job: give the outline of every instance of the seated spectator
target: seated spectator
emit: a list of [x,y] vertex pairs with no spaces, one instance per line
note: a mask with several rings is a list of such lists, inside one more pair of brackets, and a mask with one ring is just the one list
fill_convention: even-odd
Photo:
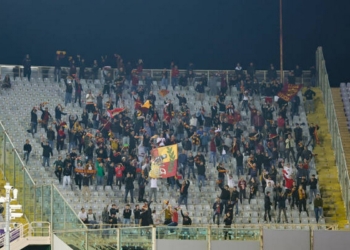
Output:
[[78,216],[83,223],[88,224],[88,219],[87,214],[84,208],[81,208],[81,210],[78,214]]
[[98,223],[96,219],[96,215],[93,213],[91,207],[88,211],[87,216],[87,224],[88,224],[90,225],[87,227],[91,228],[98,228],[98,226],[96,226]]
[[11,88],[11,81],[9,75],[7,74],[4,79],[2,84],[2,88]]

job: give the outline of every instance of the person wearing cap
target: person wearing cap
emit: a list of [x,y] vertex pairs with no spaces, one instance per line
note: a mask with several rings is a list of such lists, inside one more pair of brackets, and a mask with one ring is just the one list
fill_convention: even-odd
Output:
[[322,216],[323,212],[323,199],[321,197],[320,193],[317,193],[315,198],[314,201],[314,209],[316,220],[317,224],[318,222],[320,217]]

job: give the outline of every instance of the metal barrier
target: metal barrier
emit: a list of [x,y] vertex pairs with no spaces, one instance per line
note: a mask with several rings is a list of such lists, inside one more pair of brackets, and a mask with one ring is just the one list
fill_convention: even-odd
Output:
[[350,181],[348,167],[343,146],[342,141],[339,130],[339,126],[336,115],[335,108],[331,91],[324,57],[322,47],[318,47],[316,54],[316,69],[317,85],[321,88],[323,95],[323,101],[325,105],[326,109],[326,115],[328,122],[328,126],[332,139],[332,146],[334,150],[336,158],[336,163],[338,171],[338,177],[341,188],[343,201],[346,208],[346,212],[347,220],[350,221]]
[[[32,222],[27,224],[23,224],[11,223],[10,228],[10,243],[16,240],[19,240],[23,238],[26,238],[27,240],[35,238],[37,239],[40,238],[45,238],[43,244],[49,244],[47,243],[51,241],[51,234],[50,223],[46,222]],[[5,233],[4,233],[0,235],[0,247],[4,247],[5,237]],[[4,227],[5,223],[0,223],[0,227]]]
[[52,229],[65,229],[86,228],[70,205],[54,185],[40,185],[34,182],[22,160],[10,137],[2,123],[0,121],[0,171],[2,171],[6,180],[19,191],[17,201],[22,205],[22,209],[26,218],[29,222],[38,221],[47,221],[51,223]]
[[[203,76],[209,81],[209,77],[219,73],[220,75],[225,77],[227,82],[229,82],[229,79],[235,74],[235,70],[213,70],[195,69],[194,71],[196,79]],[[46,66],[32,66],[32,77],[38,79],[50,79],[52,82],[54,79],[54,67]],[[23,73],[23,66],[19,65],[0,65],[0,75],[4,75],[8,74],[14,78],[17,77],[22,77]],[[163,69],[143,69],[142,75],[150,74],[153,80],[157,81],[161,80],[162,76]],[[310,70],[303,70],[302,73],[301,84],[309,84],[311,80],[311,74]],[[267,70],[256,70],[255,75],[259,81],[267,81]],[[69,67],[61,67],[62,76],[67,75],[69,71]],[[168,79],[170,85],[173,78],[172,77],[172,71],[168,69]],[[100,69],[98,75],[98,80],[102,80],[102,73]],[[187,72],[187,70],[179,69],[180,75]],[[283,71],[285,79],[289,72],[289,70]],[[280,76],[280,71],[276,70],[277,78],[281,77]],[[112,69],[114,76],[118,70],[118,69]],[[89,74],[86,78],[86,80],[92,80]],[[92,68],[86,68],[86,71],[90,72]],[[243,74],[247,74],[247,70],[243,70]],[[79,66],[77,69],[79,70]]]
[[[254,241],[259,242],[262,250],[263,233],[263,229],[278,229],[299,230],[307,230],[311,232],[315,230],[337,230],[338,226],[334,224],[326,224],[322,225],[318,224],[236,224],[229,228],[213,226],[183,226],[171,227],[167,226],[145,227],[121,227],[111,228],[101,224],[97,229],[53,231],[55,235],[68,244],[80,248],[89,249],[98,246],[102,249],[112,247],[119,249],[119,246],[138,247],[145,249],[157,249],[157,240],[177,240],[200,241],[206,241],[209,250],[211,241],[223,240],[226,239],[232,241]],[[312,238],[309,243],[312,244]]]

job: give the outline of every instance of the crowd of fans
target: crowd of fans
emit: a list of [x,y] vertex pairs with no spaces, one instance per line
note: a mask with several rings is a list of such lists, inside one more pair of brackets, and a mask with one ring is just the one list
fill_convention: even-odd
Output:
[[[166,97],[161,97],[153,93],[153,80],[150,74],[144,72],[142,59],[133,66],[129,61],[125,66],[121,56],[115,55],[117,69],[113,70],[107,63],[107,57],[102,57],[100,64],[95,59],[91,69],[87,69],[84,59],[79,56],[69,59],[69,73],[64,77],[65,91],[65,106],[77,104],[83,109],[80,116],[65,113],[64,106],[59,103],[51,114],[44,102],[31,110],[31,128],[27,131],[34,136],[39,125],[46,130],[46,135],[41,137],[43,167],[54,167],[56,176],[65,189],[78,187],[88,203],[90,196],[90,185],[109,186],[120,190],[123,185],[125,206],[119,221],[119,207],[115,204],[104,209],[101,221],[114,227],[119,223],[130,224],[132,216],[135,224],[143,226],[162,224],[176,227],[179,223],[178,214],[180,210],[183,225],[192,225],[190,214],[181,210],[181,205],[187,206],[190,185],[197,185],[201,189],[207,185],[209,169],[214,167],[217,171],[216,188],[221,188],[221,193],[213,205],[213,223],[220,224],[222,219],[227,228],[234,222],[234,217],[239,215],[239,207],[246,198],[249,202],[258,197],[264,197],[264,221],[271,221],[271,206],[278,212],[277,222],[281,222],[281,212],[287,222],[286,210],[297,208],[300,213],[307,210],[307,201],[313,203],[317,222],[322,212],[322,199],[317,189],[317,177],[310,174],[310,163],[314,157],[309,147],[315,147],[318,142],[317,134],[318,126],[309,123],[309,134],[303,134],[302,124],[293,123],[293,118],[299,115],[300,97],[296,94],[289,103],[276,96],[283,86],[272,63],[268,69],[266,81],[259,81],[255,76],[255,66],[251,62],[245,71],[238,62],[228,81],[220,72],[209,76],[196,75],[194,65],[190,63],[185,74],[181,74],[173,62],[170,69],[164,69],[158,86],[165,95],[170,91],[178,93],[177,89],[195,89],[196,97],[177,93],[178,105]],[[167,179],[168,188],[177,190],[179,195],[178,204],[157,200],[158,181],[148,177],[152,161],[151,149],[174,144],[179,144],[178,174]],[[83,89],[81,79],[100,79],[104,89],[96,97],[91,90]],[[83,207],[78,216],[93,229],[98,221],[90,208],[87,213]],[[217,98],[208,111],[202,105],[189,109],[187,97],[204,104],[207,95]],[[297,64],[295,71],[290,71],[286,81],[291,84],[301,84],[302,71]],[[65,58],[63,53],[58,53],[55,62],[55,81],[61,82],[62,72],[61,67]],[[314,112],[313,101],[315,93],[309,88],[304,93],[308,112]],[[68,152],[66,156],[61,155],[50,165],[54,146],[59,154],[66,146]],[[25,76],[30,80],[30,59],[28,54],[23,62]],[[28,140],[24,146],[24,158],[27,164],[32,149]],[[131,204],[135,203],[134,191],[136,182],[138,186],[137,202],[142,202],[142,206],[137,205],[132,209]],[[164,207],[163,211],[151,210],[151,204],[161,202]],[[123,101],[128,98],[134,99],[134,107],[127,107]],[[164,104],[161,109],[157,109],[157,96]],[[234,102],[231,97],[238,93],[238,102]],[[254,106],[256,99],[259,104],[262,98],[261,106]],[[164,212],[164,221],[159,217]],[[310,191],[307,198],[307,185]],[[149,196],[144,197],[147,189]],[[240,179],[236,183],[235,175]],[[103,102],[107,95],[108,101]]]

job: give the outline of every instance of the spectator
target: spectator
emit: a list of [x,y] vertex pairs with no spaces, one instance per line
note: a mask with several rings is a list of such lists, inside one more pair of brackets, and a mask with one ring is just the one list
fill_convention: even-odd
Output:
[[[232,225],[233,218],[231,213],[226,213],[224,217],[224,225],[225,223],[224,229],[225,227],[224,232],[224,238],[226,241],[228,234],[229,236],[229,230],[226,228],[231,228],[231,223]],[[230,240],[231,238],[231,233],[230,235]]]
[[128,205],[127,203],[123,211],[123,223],[124,225],[128,225],[130,224],[130,220],[132,211],[131,211],[129,203]]
[[220,222],[220,218],[223,211],[223,205],[219,198],[217,198],[213,205],[213,223],[218,225],[219,227]]
[[134,211],[133,210],[134,218],[134,224],[138,226],[141,218],[141,211],[138,204],[137,206],[136,204]]
[[188,193],[188,189],[190,185],[190,182],[188,180],[184,180],[180,185],[178,178],[176,178],[176,183],[177,185],[180,189],[180,196],[178,200],[178,204],[179,208],[180,206],[183,202],[187,210],[187,203]]
[[23,150],[24,154],[23,159],[25,162],[27,164],[29,160],[31,151],[32,151],[32,147],[31,144],[30,144],[28,139],[27,138],[25,145],[24,143]]
[[27,77],[29,82],[30,82],[31,78],[31,60],[28,54],[27,54],[23,60],[22,64],[23,66],[23,77]]
[[314,173],[311,177],[311,178],[308,182],[309,187],[310,185],[309,200],[309,204],[311,204],[313,199],[315,199],[317,196],[317,188],[318,180],[316,179]]
[[4,79],[2,83],[1,87],[5,89],[11,88],[11,83],[10,76],[7,74]]
[[305,112],[308,113],[314,113],[314,98],[316,95],[316,93],[312,90],[311,89],[309,85],[307,88],[307,89],[303,95],[305,98],[306,99],[305,104]]
[[278,216],[277,223],[280,223],[281,212],[283,212],[285,219],[285,223],[288,223],[288,221],[286,213],[286,196],[284,192],[281,192],[278,196]]
[[151,178],[150,183],[149,200],[152,200],[152,195],[154,199],[153,200],[156,204],[157,202],[157,196],[158,186],[157,179],[155,178]]
[[89,224],[89,226],[87,227],[92,228],[96,228],[94,229],[98,228],[98,223],[96,219],[96,215],[93,212],[91,208],[89,208],[87,215],[87,224]]
[[134,179],[132,174],[128,173],[127,173],[125,181],[125,195],[124,199],[126,204],[127,202],[128,193],[130,192],[131,199],[131,203],[134,203],[133,198],[134,185],[133,183]]
[[50,155],[53,156],[52,148],[49,146],[47,141],[44,142],[44,138],[42,138],[41,141],[41,145],[43,149],[43,153],[42,154],[43,158],[43,162],[42,164],[44,168],[45,166],[46,164],[48,168],[49,166],[50,168]]
[[308,212],[306,208],[306,191],[304,190],[302,185],[299,185],[298,191],[299,205],[299,213],[303,212],[302,211],[302,210],[306,211],[307,215],[308,213]]
[[87,214],[84,208],[81,208],[81,210],[78,214],[78,216],[80,219],[84,224],[88,224],[88,221]]
[[267,192],[264,199],[264,207],[265,211],[264,214],[264,223],[268,222],[267,221],[267,216],[268,218],[271,223],[271,207],[272,203],[270,199],[270,192]]
[[322,216],[323,212],[323,200],[320,195],[321,194],[317,193],[315,198],[314,201],[314,210],[317,224],[319,222],[319,218]]

